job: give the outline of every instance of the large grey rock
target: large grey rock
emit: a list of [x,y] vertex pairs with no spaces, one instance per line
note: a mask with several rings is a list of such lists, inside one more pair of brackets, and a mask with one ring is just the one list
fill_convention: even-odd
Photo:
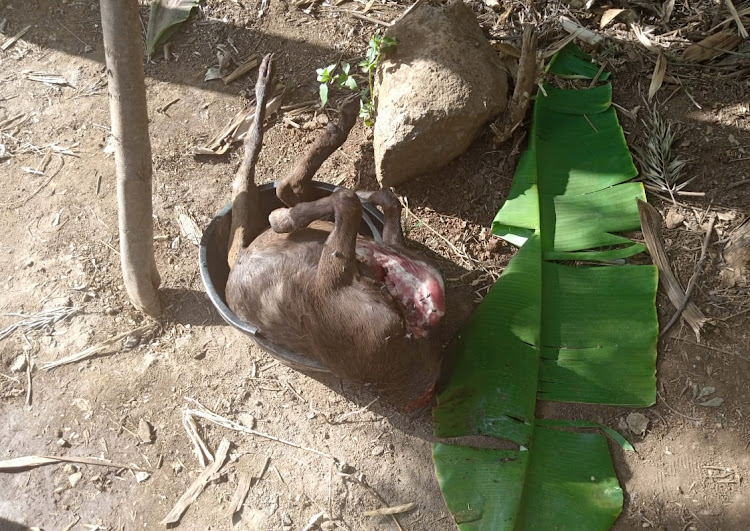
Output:
[[377,117],[374,129],[374,148],[377,177],[382,186],[394,186],[443,166],[466,150],[484,124],[505,109],[507,102],[507,75],[501,60],[484,36],[472,11],[460,1],[456,0],[443,7],[421,6],[392,26],[385,34],[399,41],[397,47],[383,58],[375,82]]

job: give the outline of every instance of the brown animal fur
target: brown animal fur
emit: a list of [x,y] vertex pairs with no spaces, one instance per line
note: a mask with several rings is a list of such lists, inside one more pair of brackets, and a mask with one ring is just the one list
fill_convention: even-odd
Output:
[[[356,120],[358,101],[352,98],[343,106],[338,124],[331,124],[291,173],[277,188],[277,196],[292,207],[275,210],[269,217],[271,228],[263,231],[265,220],[259,219],[258,196],[254,178],[254,167],[262,142],[262,126],[267,87],[273,76],[273,57],[266,56],[261,66],[256,91],[257,117],[246,141],[245,159],[236,176],[233,191],[233,217],[229,259],[232,266],[226,289],[228,306],[241,318],[257,326],[261,334],[275,344],[318,360],[344,379],[375,385],[391,399],[412,409],[426,405],[440,371],[441,347],[436,334],[429,334],[435,320],[424,326],[424,336],[418,337],[409,326],[403,308],[367,264],[357,258],[357,247],[371,245],[356,234],[363,210],[359,197],[353,191],[340,189],[324,199],[307,202],[311,179],[324,160],[343,143]],[[385,216],[383,242],[376,249],[398,259],[407,258],[414,267],[437,273],[405,248],[400,223],[401,205],[391,192],[382,190],[359,195],[383,209]],[[320,221],[332,217],[335,222]]]

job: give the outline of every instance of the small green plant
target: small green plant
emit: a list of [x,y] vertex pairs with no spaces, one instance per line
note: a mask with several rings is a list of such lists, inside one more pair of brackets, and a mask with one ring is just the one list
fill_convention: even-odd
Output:
[[382,55],[396,47],[397,43],[395,39],[381,35],[377,33],[369,40],[368,49],[364,60],[358,63],[363,72],[367,74],[368,80],[368,91],[366,97],[363,95],[361,110],[360,115],[368,126],[374,121],[374,107],[372,98],[373,90],[373,75],[376,70]]
[[358,87],[357,83],[353,76],[350,74],[351,66],[349,63],[341,62],[341,73],[334,75],[334,73],[339,66],[338,62],[323,68],[316,69],[317,79],[321,83],[320,88],[320,94],[321,106],[325,106],[328,99],[328,95],[329,83],[340,89],[347,88],[353,91],[357,91]]
[[[394,48],[397,44],[396,40],[376,33],[370,40],[365,57],[359,64],[363,73],[367,75],[368,86],[360,90],[361,103],[360,115],[368,126],[372,125],[374,118],[374,105],[372,100],[373,86],[373,75],[383,54]],[[361,75],[353,73],[350,64],[346,62],[332,64],[316,70],[317,79],[320,84],[319,90],[321,106],[325,106],[328,100],[330,86],[340,89],[348,89],[352,91],[360,91],[357,78]],[[336,72],[340,65],[340,73]]]

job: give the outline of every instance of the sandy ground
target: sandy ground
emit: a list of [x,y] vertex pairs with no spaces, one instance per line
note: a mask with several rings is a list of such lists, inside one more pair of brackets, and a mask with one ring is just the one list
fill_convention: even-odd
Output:
[[[213,158],[192,156],[191,148],[209,138],[242,109],[254,80],[254,72],[232,85],[203,81],[205,70],[216,62],[217,45],[233,45],[243,55],[273,51],[279,55],[279,75],[288,88],[285,104],[316,99],[315,69],[341,57],[361,56],[376,26],[325,6],[308,14],[291,4],[273,2],[261,20],[254,5],[208,0],[174,38],[169,62],[159,55],[146,65],[154,167],[155,244],[167,319],[156,329],[115,342],[98,357],[45,372],[41,365],[140,327],[145,319],[130,306],[120,278],[113,159],[106,152],[109,119],[98,7],[95,2],[0,1],[0,20],[7,18],[6,37],[31,24],[25,37],[0,55],[0,124],[15,119],[0,131],[0,220],[5,232],[0,241],[0,328],[19,320],[13,313],[34,314],[46,308],[75,307],[78,313],[42,331],[17,332],[0,341],[0,446],[3,458],[46,455],[107,458],[122,467],[61,464],[1,475],[0,528],[87,529],[154,529],[201,470],[183,426],[183,410],[195,400],[217,413],[292,444],[238,433],[198,419],[198,431],[214,453],[223,437],[233,442],[226,464],[180,521],[180,529],[302,529],[315,514],[325,512],[331,519],[322,528],[440,530],[455,529],[435,481],[430,454],[433,439],[429,413],[409,418],[380,403],[369,391],[326,377],[315,380],[277,363],[221,320],[206,297],[197,270],[197,247],[181,233],[176,216],[187,213],[202,230],[229,197],[231,179],[238,162],[238,150]],[[721,283],[721,241],[713,245],[693,300],[714,320],[697,345],[691,331],[678,325],[660,344],[658,404],[643,411],[650,423],[642,436],[621,429],[628,409],[540,403],[540,414],[598,420],[627,434],[638,452],[630,455],[611,447],[627,503],[615,529],[743,529],[750,523],[748,372],[750,368],[746,278],[730,286]],[[665,231],[669,255],[683,284],[692,274],[710,212],[718,213],[717,234],[720,241],[745,218],[750,187],[736,184],[750,175],[750,113],[742,77],[719,78],[713,69],[693,69],[681,78],[685,86],[665,102],[674,85],[660,91],[663,114],[684,124],[678,149],[691,159],[692,189],[706,193],[677,206],[651,198],[660,211],[683,220]],[[518,154],[515,142],[495,149],[487,132],[463,156],[442,171],[398,189],[416,214],[465,253],[500,271],[515,249],[490,240],[488,226],[507,193]],[[272,116],[258,173],[265,183],[282,177],[325,122],[311,108]],[[359,123],[344,147],[321,168],[320,180],[371,189],[375,187],[370,129]],[[653,65],[624,45],[610,53],[616,103],[629,110],[642,103]],[[470,271],[445,243],[413,219],[405,220],[410,237],[433,251],[452,286],[481,292],[491,281],[483,271]],[[236,486],[246,473],[257,477],[235,522],[225,512]],[[398,519],[363,516],[365,510],[411,502],[417,507]],[[27,374],[11,370],[21,354],[33,360],[31,405],[26,405]],[[698,407],[694,392],[710,386],[724,402],[718,407]],[[27,71],[63,75],[69,85],[51,85],[28,79]],[[642,123],[620,116],[630,142],[643,138]],[[385,3],[370,14],[388,21],[406,7]],[[489,34],[498,15],[475,5]],[[674,310],[660,293],[660,318],[668,320]],[[126,467],[150,469],[145,480]],[[144,420],[154,431],[143,439]]]

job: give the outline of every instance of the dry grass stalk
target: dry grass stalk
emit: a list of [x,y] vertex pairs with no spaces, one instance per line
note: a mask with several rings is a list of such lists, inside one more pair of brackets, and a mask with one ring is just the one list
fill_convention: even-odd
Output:
[[29,352],[27,350],[26,354],[26,370],[27,384],[26,403],[25,401],[27,407],[30,407],[32,402],[32,380],[31,376],[32,364],[32,360]]
[[103,342],[77,353],[65,357],[56,361],[45,362],[41,367],[45,370],[50,370],[59,366],[85,360],[93,357],[109,348],[114,344],[130,335],[141,334],[156,327],[156,323],[151,323],[117,335]]
[[600,43],[605,40],[602,35],[582,26],[577,22],[566,16],[561,16],[559,20],[562,27],[566,32],[570,33],[573,38],[578,38],[591,45],[595,45]]
[[197,426],[193,417],[188,412],[183,412],[183,416],[182,423],[187,433],[188,437],[191,441],[193,445],[194,452],[198,460],[201,467],[205,468],[209,463],[215,461],[213,456],[198,433]]
[[17,33],[9,38],[0,46],[0,50],[5,51],[11,46],[28,32],[32,25],[26,25]]
[[221,416],[210,410],[194,399],[186,397],[186,399],[196,405],[198,409],[186,409],[185,413],[204,419],[224,427],[232,430],[257,436],[278,442],[285,445],[306,451],[332,460],[338,463],[338,461],[333,455],[311,448],[303,446],[297,444],[250,428]]
[[22,457],[4,460],[0,461],[0,471],[5,472],[11,472],[17,470],[23,470],[51,464],[57,464],[61,462],[102,466],[113,468],[134,470],[139,471],[143,470],[138,467],[115,463],[111,461],[97,458],[77,457],[47,456],[26,456]]
[[34,197],[56,177],[63,167],[65,163],[62,157],[59,157],[60,164],[54,173],[53,173],[43,182],[30,194],[24,198],[14,203],[7,204],[1,205],[8,210],[16,209],[26,204],[30,200]]
[[726,5],[731,15],[737,26],[738,31],[740,35],[743,39],[748,39],[749,36],[747,31],[740,16],[737,11],[732,1],[733,0],[725,0]]
[[11,316],[20,317],[20,320],[0,331],[0,340],[4,339],[17,330],[26,331],[43,331],[50,333],[55,324],[74,315],[80,311],[80,307],[56,307],[33,314],[13,313],[3,314],[6,316]]
[[252,56],[238,67],[232,72],[226,76],[222,78],[224,84],[227,85],[235,81],[252,70],[258,67],[260,63],[260,58],[257,54]]

